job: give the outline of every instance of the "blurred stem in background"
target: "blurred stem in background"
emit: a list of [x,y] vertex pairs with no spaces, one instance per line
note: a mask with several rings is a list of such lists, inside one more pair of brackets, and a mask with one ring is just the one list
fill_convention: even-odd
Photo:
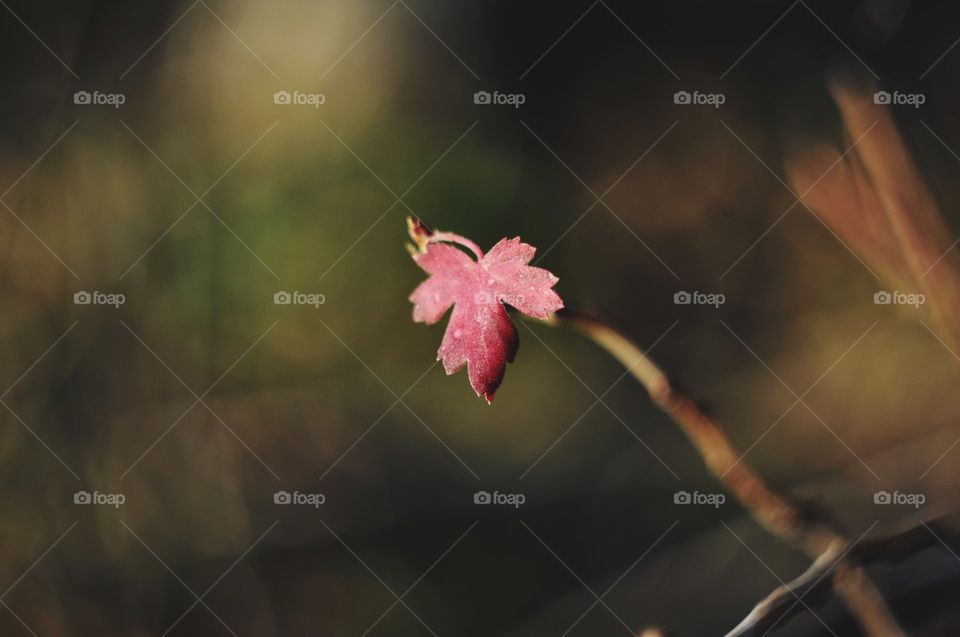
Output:
[[789,180],[802,200],[838,237],[844,244],[874,270],[879,278],[903,290],[923,292],[938,338],[956,352],[960,347],[960,323],[955,312],[960,305],[960,266],[949,239],[951,233],[936,201],[904,143],[887,108],[874,102],[875,87],[869,84],[858,87],[848,82],[834,81],[830,89],[841,113],[848,137],[859,141],[849,154],[842,155],[831,145],[821,144],[787,160]]

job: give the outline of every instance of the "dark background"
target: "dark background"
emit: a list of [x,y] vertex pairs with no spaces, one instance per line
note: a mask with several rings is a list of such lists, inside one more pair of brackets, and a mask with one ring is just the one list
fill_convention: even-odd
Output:
[[[720,492],[691,445],[629,377],[602,351],[578,335],[529,323],[519,326],[522,346],[492,407],[472,395],[463,372],[449,379],[432,362],[444,328],[412,323],[407,296],[423,276],[403,250],[406,212],[488,246],[516,234],[535,246],[568,303],[593,307],[615,320],[692,394],[705,400],[756,469],[780,488],[830,509],[853,537],[956,507],[957,360],[917,319],[917,312],[872,304],[881,283],[801,204],[765,233],[797,199],[785,185],[784,159],[818,141],[848,146],[826,87],[838,72],[927,98],[919,109],[896,105],[893,115],[954,229],[958,227],[957,124],[960,21],[955,4],[890,1],[670,3],[352,2],[5,2],[0,11],[0,190],[0,288],[3,404],[0,422],[0,634],[9,635],[161,635],[355,635],[621,635],[658,625],[679,635],[724,635],[770,590],[806,569],[807,558],[766,534],[732,500],[718,508],[674,505],[675,491]],[[932,550],[874,574],[898,616],[917,635],[956,632],[960,559]],[[777,635],[858,635],[841,606],[832,603],[777,627]],[[924,493],[924,509],[873,505],[879,489]],[[676,306],[672,295],[681,290],[723,293],[722,307]],[[321,308],[272,304],[278,289],[323,293]],[[521,508],[474,505],[477,490],[525,494]],[[321,108],[272,103],[277,90],[324,93]],[[473,104],[477,90],[525,94],[521,108]],[[325,494],[321,508],[273,504],[277,490]],[[73,304],[80,290],[124,293],[121,308]],[[673,104],[678,90],[725,94],[721,108]],[[73,104],[78,90],[124,94],[121,108]],[[78,490],[124,494],[122,507],[74,505]]]

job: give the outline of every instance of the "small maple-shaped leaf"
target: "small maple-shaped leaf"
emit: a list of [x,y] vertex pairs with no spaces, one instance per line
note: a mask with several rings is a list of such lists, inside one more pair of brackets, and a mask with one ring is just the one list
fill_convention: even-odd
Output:
[[[500,240],[486,255],[472,241],[449,232],[433,232],[417,219],[408,218],[408,231],[415,245],[409,246],[414,261],[431,276],[408,297],[414,303],[413,317],[416,322],[437,323],[452,305],[453,311],[438,353],[447,374],[452,374],[466,365],[470,384],[476,393],[491,402],[504,376],[506,365],[514,359],[519,343],[518,334],[504,307],[505,303],[530,316],[545,319],[563,307],[563,301],[553,289],[559,279],[547,270],[528,265],[536,249],[517,238]],[[475,259],[451,243],[463,246],[475,255]]]

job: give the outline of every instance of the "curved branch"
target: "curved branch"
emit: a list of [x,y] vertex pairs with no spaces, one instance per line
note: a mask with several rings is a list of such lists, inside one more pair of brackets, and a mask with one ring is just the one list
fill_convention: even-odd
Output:
[[[748,511],[757,522],[775,536],[801,548],[814,560],[849,545],[849,540],[838,531],[822,523],[808,519],[797,505],[773,491],[759,475],[743,461],[741,454],[720,426],[700,409],[695,402],[674,388],[666,375],[639,347],[607,323],[588,313],[566,308],[547,320],[548,324],[573,328],[588,336],[622,363],[647,391],[653,402],[675,422],[696,447],[708,469]],[[880,594],[861,567],[852,561],[845,559],[832,568],[834,587],[865,632],[870,637],[902,637],[906,634],[899,626]]]

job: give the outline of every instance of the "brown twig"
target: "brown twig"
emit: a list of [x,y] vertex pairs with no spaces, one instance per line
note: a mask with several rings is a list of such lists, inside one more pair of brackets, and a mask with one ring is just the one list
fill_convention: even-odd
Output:
[[[779,623],[804,610],[797,600],[804,599],[807,606],[815,606],[831,598],[831,581],[829,577],[839,565],[841,555],[834,551],[822,555],[798,578],[776,589],[756,606],[751,612],[727,637],[746,637],[752,635],[763,635]],[[894,563],[913,556],[929,548],[944,549],[956,555],[960,550],[960,515],[954,514],[909,527],[905,530],[861,543],[851,548],[848,557],[858,564]]]
[[[793,615],[801,612],[811,605],[816,605],[830,597],[831,581],[828,576],[832,573],[843,554],[839,545],[834,549],[823,553],[805,572],[795,579],[777,588],[759,603],[754,608],[742,622],[726,635],[726,637],[746,637],[752,635],[763,635],[779,623]],[[799,604],[800,599],[804,600],[804,607]]]
[[[708,469],[748,511],[755,520],[774,535],[801,548],[816,561],[845,554],[850,546],[849,540],[838,531],[822,523],[808,519],[795,504],[772,490],[760,476],[749,467],[719,424],[704,413],[692,400],[675,389],[660,368],[639,348],[620,332],[598,318],[583,312],[567,309],[556,314],[549,324],[574,328],[592,339],[622,363],[647,391],[653,402],[677,424],[698,450]],[[869,637],[899,637],[905,635],[873,584],[859,565],[847,557],[842,557],[830,570],[833,586]]]

